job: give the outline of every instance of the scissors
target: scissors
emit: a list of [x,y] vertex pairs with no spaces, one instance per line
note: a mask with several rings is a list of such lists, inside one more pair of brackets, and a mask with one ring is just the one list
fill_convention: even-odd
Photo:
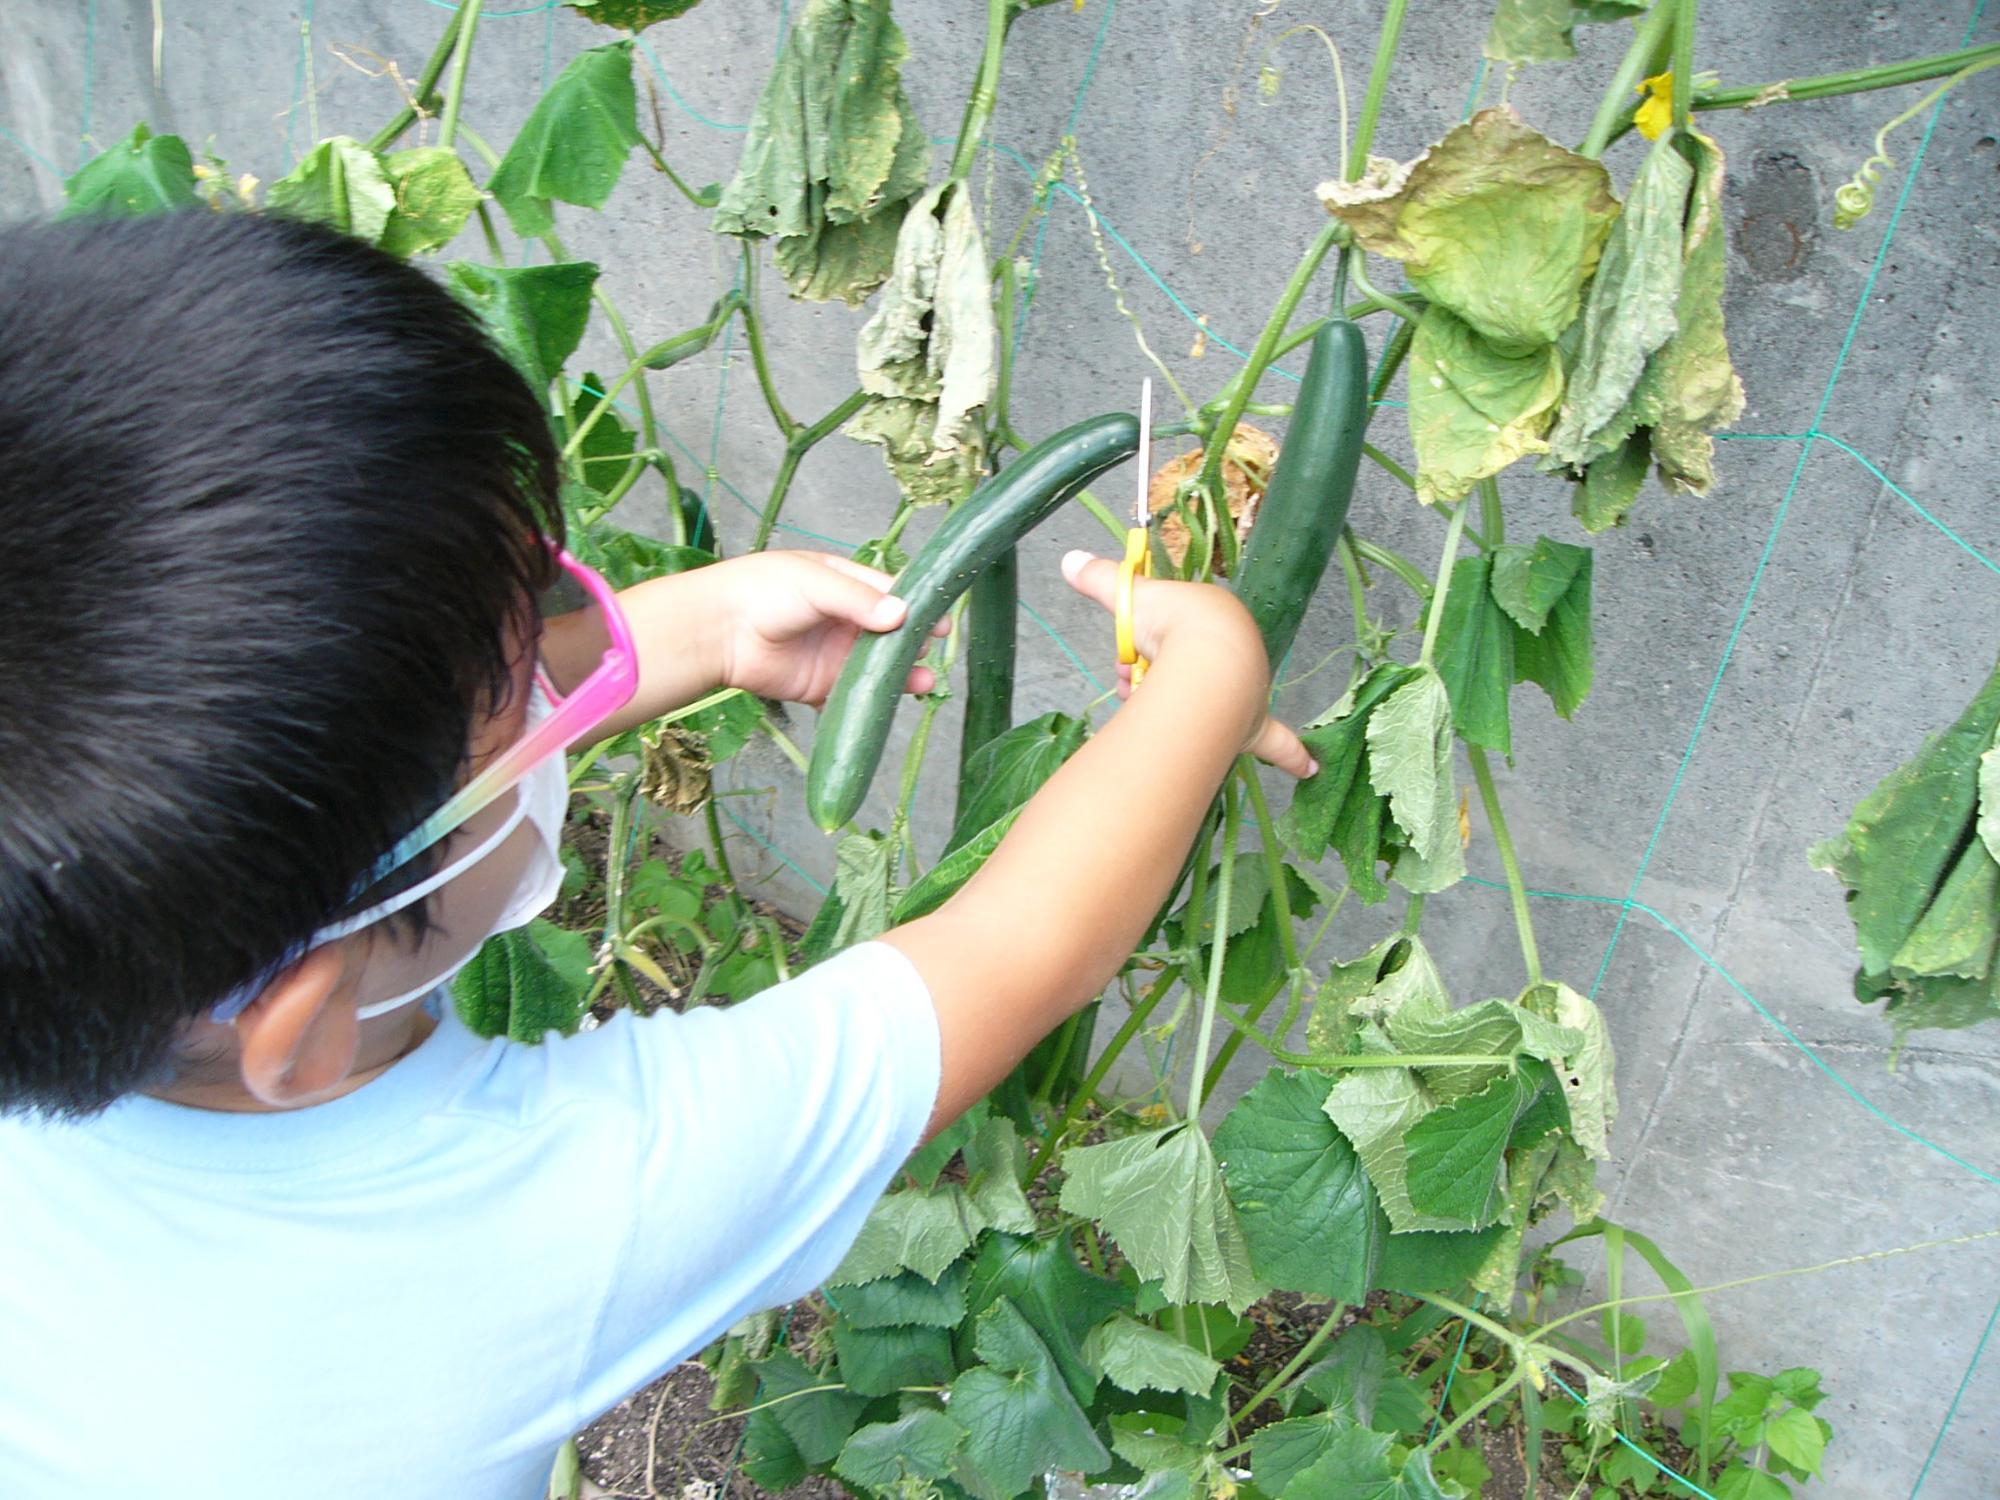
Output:
[[1137,649],[1134,633],[1134,587],[1136,578],[1152,576],[1148,492],[1152,380],[1148,377],[1143,381],[1140,405],[1136,495],[1117,583],[1115,625],[1118,662],[1131,668],[1130,681],[1135,688],[1143,679],[1149,664]]

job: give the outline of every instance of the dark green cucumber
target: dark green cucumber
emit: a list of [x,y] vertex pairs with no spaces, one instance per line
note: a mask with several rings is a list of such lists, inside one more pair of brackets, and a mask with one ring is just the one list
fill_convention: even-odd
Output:
[[1365,342],[1359,327],[1338,317],[1322,327],[1312,340],[1309,360],[1284,444],[1232,583],[1259,627],[1273,672],[1278,670],[1344,527],[1361,457],[1370,412]]
[[1018,552],[1011,546],[1000,553],[973,581],[964,618],[966,678],[964,717],[960,743],[958,810],[960,814],[978,788],[970,784],[973,758],[979,748],[1011,728],[1018,608]]
[[981,571],[1102,472],[1130,456],[1137,447],[1137,422],[1129,414],[1113,413],[1085,420],[1037,444],[953,511],[898,577],[895,592],[909,603],[908,617],[897,630],[859,637],[819,717],[807,777],[807,807],[818,826],[831,832],[847,823],[859,807],[878,766],[907,676],[924,648],[933,625]]

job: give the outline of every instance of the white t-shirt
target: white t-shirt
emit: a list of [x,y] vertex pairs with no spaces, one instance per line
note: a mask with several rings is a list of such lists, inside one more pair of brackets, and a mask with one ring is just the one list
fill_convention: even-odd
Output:
[[288,1114],[216,1114],[135,1096],[81,1126],[0,1118],[0,1496],[22,1500],[364,1500],[540,1500],[555,1450],[573,1432],[753,1310],[802,1296],[832,1271],[926,1124],[940,1080],[938,1027],[922,978],[896,949],[870,942],[731,1009],[618,1017],[595,1031],[533,1047],[480,1040],[449,1015],[417,1050],[350,1096]]

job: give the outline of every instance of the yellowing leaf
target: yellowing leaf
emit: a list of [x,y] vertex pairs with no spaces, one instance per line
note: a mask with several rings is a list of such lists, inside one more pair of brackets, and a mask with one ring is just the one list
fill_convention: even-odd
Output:
[[1421,858],[1434,861],[1456,848],[1451,706],[1443,683],[1435,672],[1425,671],[1391,693],[1371,715],[1366,729],[1369,775],[1375,789],[1389,800],[1390,812]]
[[456,152],[440,147],[423,147],[392,153],[382,159],[382,168],[394,195],[394,205],[380,238],[380,247],[389,253],[403,257],[445,246],[456,236],[482,197]]
[[1577,25],[1588,22],[1605,22],[1641,13],[1648,7],[1644,0],[1538,0],[1499,0],[1484,45],[1484,56],[1495,61],[1535,63],[1570,60],[1577,55],[1571,32]]
[[397,200],[376,154],[351,137],[337,136],[321,142],[286,175],[271,184],[266,200],[271,211],[292,217],[317,221],[372,244],[380,237]]
[[1519,355],[1553,342],[1573,320],[1618,208],[1603,165],[1554,143],[1503,107],[1481,111],[1417,159],[1399,184],[1385,184],[1380,196],[1365,197],[1327,185],[1319,190],[1323,203],[1371,251],[1403,261],[1412,286],[1435,303],[1449,309],[1502,350]]
[[1409,360],[1409,422],[1418,461],[1417,496],[1427,505],[1467,495],[1478,480],[1497,473],[1522,456],[1548,451],[1544,436],[1564,390],[1561,362],[1554,345],[1543,345],[1524,354],[1508,354],[1443,307],[1426,309],[1413,340]]
[[736,175],[723,191],[712,221],[716,232],[774,239],[777,261],[795,296],[859,304],[889,273],[902,207],[925,186],[930,148],[900,82],[908,45],[890,16],[888,0],[810,0],[787,36],[757,106]]
[[877,309],[858,336],[857,357],[861,386],[876,397],[845,429],[857,439],[879,444],[907,497],[917,502],[953,502],[970,493],[984,467],[983,429],[978,416],[992,395],[996,333],[990,300],[988,267],[981,236],[963,183],[946,183],[916,200],[902,220],[890,277]]

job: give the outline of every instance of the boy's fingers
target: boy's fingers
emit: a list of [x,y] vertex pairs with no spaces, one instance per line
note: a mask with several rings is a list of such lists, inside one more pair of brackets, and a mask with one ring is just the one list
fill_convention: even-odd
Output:
[[1077,591],[1108,610],[1115,608],[1119,566],[1109,559],[1095,556],[1083,550],[1073,550],[1063,557],[1061,567],[1062,575]]
[[887,576],[840,559],[828,559],[829,566],[811,571],[805,592],[811,605],[825,617],[847,622],[863,629],[877,632],[891,630],[902,624],[907,614],[907,601],[883,591],[890,581]]
[[1291,728],[1275,718],[1267,718],[1250,747],[1250,753],[1260,760],[1302,780],[1315,773],[1318,767],[1299,737]]
[[[907,603],[891,593],[895,580],[889,573],[838,556],[814,554],[828,568],[869,588],[873,594],[872,615],[864,616],[843,612],[839,616],[865,628],[879,631],[893,629],[902,624],[907,614]],[[942,637],[950,633],[950,621],[948,617],[938,619],[929,632],[933,636]]]

